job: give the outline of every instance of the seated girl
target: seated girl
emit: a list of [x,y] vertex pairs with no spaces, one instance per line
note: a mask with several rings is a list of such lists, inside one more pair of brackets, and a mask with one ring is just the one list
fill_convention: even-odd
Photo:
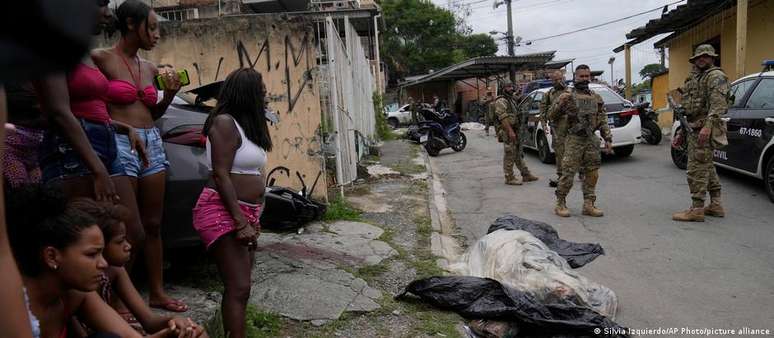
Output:
[[[8,233],[12,250],[22,276],[23,283],[29,298],[30,315],[39,323],[39,338],[68,338],[68,325],[72,316],[77,315],[84,323],[97,332],[95,336],[104,337],[106,332],[124,338],[140,338],[140,334],[134,330],[95,292],[99,287],[108,265],[102,255],[105,244],[102,233],[93,217],[67,204],[65,196],[57,189],[35,185],[18,187],[9,193],[6,202]],[[178,327],[171,321],[168,326],[150,337],[194,337],[192,333]]]
[[109,266],[105,269],[105,277],[100,281],[99,294],[105,302],[113,306],[120,300],[129,311],[120,315],[139,332],[157,332],[169,327],[171,321],[176,327],[185,331],[192,337],[207,337],[203,327],[196,324],[189,318],[165,316],[154,314],[145,302],[133,284],[124,266],[129,260],[131,256],[131,246],[127,240],[126,227],[124,221],[128,216],[129,210],[119,205],[109,205],[97,203],[93,199],[75,199],[71,204],[72,207],[93,217],[100,228],[105,239],[105,248],[102,254]]

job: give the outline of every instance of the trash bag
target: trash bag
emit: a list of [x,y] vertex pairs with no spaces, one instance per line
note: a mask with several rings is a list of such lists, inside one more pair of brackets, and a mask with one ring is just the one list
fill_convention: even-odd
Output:
[[[503,321],[513,323],[518,329],[518,336],[556,336],[560,335],[606,337],[628,337],[623,332],[627,330],[610,319],[585,306],[577,304],[575,297],[559,295],[541,300],[532,293],[518,290],[492,279],[468,276],[445,276],[428,278],[412,281],[396,299],[401,300],[406,298],[408,294],[416,295],[429,304],[444,310],[451,310],[468,319],[481,319]],[[600,333],[595,333],[595,329],[600,329]]]
[[578,305],[586,306],[614,320],[618,304],[616,294],[608,288],[584,277],[570,267],[564,259],[531,234],[520,230],[498,230],[479,239],[460,259],[449,266],[449,270],[457,275],[491,278],[521,291],[530,292],[540,300],[560,296],[565,298],[576,297]]
[[287,188],[274,186],[269,186],[266,191],[264,204],[262,213],[260,217],[260,223],[262,228],[280,231],[294,231],[308,223],[313,221],[320,220],[325,213],[327,208],[325,205],[306,197],[299,193]]
[[601,255],[605,254],[604,250],[599,244],[585,243],[578,243],[566,241],[560,238],[556,230],[551,226],[545,223],[526,219],[511,215],[506,215],[497,219],[489,228],[487,234],[501,229],[510,230],[523,230],[528,232],[539,239],[544,243],[552,250],[556,252],[566,260],[572,268],[576,268],[581,267],[589,263]]
[[517,326],[507,322],[492,320],[487,320],[477,319],[472,321],[467,325],[474,334],[474,337],[487,338],[509,338],[518,337],[518,330]]

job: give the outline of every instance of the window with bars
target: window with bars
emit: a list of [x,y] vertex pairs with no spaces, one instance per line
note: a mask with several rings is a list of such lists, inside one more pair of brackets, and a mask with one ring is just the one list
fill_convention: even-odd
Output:
[[158,14],[163,17],[171,21],[181,21],[195,19],[199,18],[198,8],[189,8],[187,9],[179,9],[159,11]]

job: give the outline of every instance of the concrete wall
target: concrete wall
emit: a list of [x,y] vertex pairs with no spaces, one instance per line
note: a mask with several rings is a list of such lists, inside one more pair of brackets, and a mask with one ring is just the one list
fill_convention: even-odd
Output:
[[[269,155],[266,172],[278,166],[288,167],[291,171],[291,179],[278,175],[277,184],[301,188],[295,172],[300,172],[309,187],[322,169],[319,152],[321,147],[318,131],[321,121],[319,88],[317,84],[316,51],[313,42],[312,26],[298,18],[282,19],[272,16],[240,16],[178,22],[165,22],[162,26],[162,39],[155,49],[143,56],[155,63],[166,63],[189,70],[191,85],[183,89],[190,89],[223,79],[232,71],[241,67],[251,67],[261,73],[267,88],[269,107],[279,115],[280,123],[269,128],[275,148]],[[314,194],[322,197],[327,187],[323,173]]]
[[671,127],[673,119],[673,114],[671,110],[668,106],[666,96],[669,90],[668,88],[669,84],[669,72],[653,77],[652,84],[652,108],[660,113],[658,124],[663,128],[667,128]]
[[[736,6],[712,17],[708,18],[688,31],[681,34],[667,44],[669,51],[669,66],[670,70],[669,89],[675,89],[681,86],[691,70],[689,59],[696,45],[720,35],[720,46],[721,66],[731,81],[736,80]],[[760,72],[762,60],[774,58],[774,45],[772,41],[774,34],[774,1],[766,0],[750,1],[748,12],[747,39],[747,48],[745,60],[745,70],[747,74]]]

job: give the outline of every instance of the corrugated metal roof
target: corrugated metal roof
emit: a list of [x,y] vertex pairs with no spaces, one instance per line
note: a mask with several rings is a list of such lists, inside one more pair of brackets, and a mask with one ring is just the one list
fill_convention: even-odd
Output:
[[[680,33],[692,27],[699,22],[707,18],[735,5],[737,0],[688,0],[686,4],[678,6],[674,9],[668,12],[662,14],[660,18],[651,20],[643,26],[637,28],[626,34],[626,38],[630,40],[625,44],[634,45],[640,43],[660,34],[669,33]],[[624,44],[612,50],[617,53],[624,49]],[[666,39],[656,43],[657,47],[666,41]]]
[[423,83],[431,82],[450,81],[458,80],[477,77],[486,77],[503,73],[508,72],[510,67],[514,66],[516,70],[529,70],[544,66],[553,58],[556,51],[543,52],[510,56],[491,56],[474,58],[416,78],[414,77],[400,84],[401,87],[408,87]]

